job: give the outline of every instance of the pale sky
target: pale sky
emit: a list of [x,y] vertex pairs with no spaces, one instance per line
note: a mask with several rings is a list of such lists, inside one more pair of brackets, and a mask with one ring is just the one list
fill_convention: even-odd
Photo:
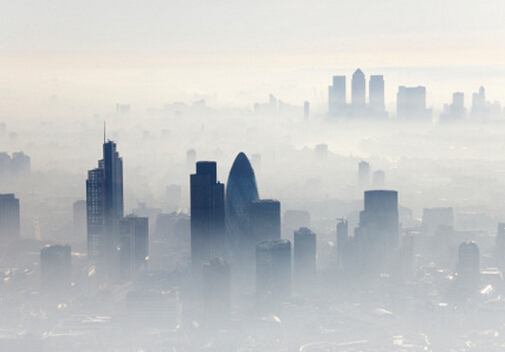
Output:
[[[130,102],[138,107],[157,106],[176,100],[189,100],[201,96],[218,105],[250,105],[272,93],[295,105],[307,100],[323,103],[327,87],[333,74],[351,74],[354,68],[361,67],[366,75],[382,73],[383,69],[404,68],[403,73],[387,70],[389,77],[384,73],[386,82],[386,100],[394,101],[397,85],[426,85],[436,104],[449,99],[453,91],[471,89],[476,92],[479,84],[485,85],[490,96],[503,84],[503,71],[498,79],[485,70],[501,69],[505,59],[505,2],[494,0],[469,1],[441,0],[410,1],[400,0],[309,1],[305,0],[278,1],[232,1],[228,0],[188,1],[70,1],[66,0],[14,1],[3,0],[0,4],[0,71],[3,77],[0,90],[6,98],[1,100],[11,115],[28,101],[35,106],[55,96],[73,106],[82,107],[94,104],[96,109],[113,106],[117,102]],[[462,81],[468,75],[467,86],[441,88],[440,79],[415,70],[427,68],[459,67],[454,76],[443,77],[447,84],[453,78]],[[495,99],[505,99],[503,92],[495,92]],[[489,77],[483,77],[480,84],[478,74],[484,70]],[[9,105],[19,99],[24,104]],[[413,68],[411,76],[406,68]]]

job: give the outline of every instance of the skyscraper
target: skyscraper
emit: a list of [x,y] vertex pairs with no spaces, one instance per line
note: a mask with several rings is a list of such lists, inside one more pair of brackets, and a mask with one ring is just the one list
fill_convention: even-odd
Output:
[[[232,255],[234,261],[243,258],[244,252],[247,246],[252,246],[256,243],[249,243],[252,235],[249,213],[249,207],[251,202],[258,199],[258,192],[254,172],[246,155],[241,151],[237,156],[230,170],[226,187],[226,235],[227,245]],[[250,250],[252,256],[253,247]]]
[[119,267],[119,260],[116,248],[119,244],[119,223],[123,216],[123,178],[122,159],[116,149],[116,145],[113,141],[108,141],[103,144],[103,159],[99,161],[98,168],[88,171],[88,178],[86,182],[86,198],[88,237],[88,258],[95,266],[99,274],[113,280]]
[[311,287],[314,283],[316,276],[316,234],[307,228],[301,228],[294,232],[294,278],[297,289],[302,291]]
[[70,289],[72,276],[71,253],[71,247],[69,246],[53,245],[55,246],[47,246],[43,248],[40,253],[41,277],[41,285],[42,289],[45,293],[56,294],[64,294]]
[[217,329],[221,327],[222,323],[226,322],[229,316],[231,305],[231,282],[230,267],[223,258],[215,258],[203,263],[203,291],[205,321],[210,327],[213,326]]
[[477,292],[480,275],[480,254],[479,249],[476,243],[472,241],[467,241],[460,244],[458,251],[458,264],[457,271],[458,275],[457,279],[458,285],[458,294],[469,296]]
[[272,199],[262,199],[260,200],[254,200],[250,203],[249,210],[252,232],[252,237],[255,243],[266,240],[280,240],[281,236],[280,215],[280,202]]
[[342,114],[346,105],[346,76],[333,76],[333,85],[329,86],[328,93],[329,115],[334,116]]
[[225,213],[224,184],[217,182],[217,178],[216,174],[217,166],[216,162],[208,161],[200,161],[196,163],[196,174],[191,174],[190,179],[191,217],[191,254],[192,266],[194,271],[201,272],[202,263],[207,260],[225,255]]
[[15,198],[15,194],[0,194],[0,241],[9,241],[16,240],[20,238],[20,208],[19,199]]
[[385,110],[384,95],[384,80],[382,75],[371,75],[369,82],[369,106],[374,110],[372,111],[381,112]]
[[120,257],[120,273],[123,279],[128,279],[133,278],[142,271],[147,269],[147,260],[149,253],[148,217],[140,217],[133,215],[129,215],[120,221],[119,241]]
[[397,117],[400,119],[405,119],[425,121],[431,121],[431,110],[426,109],[426,90],[424,86],[412,87],[399,86],[397,96]]
[[372,273],[382,269],[388,270],[392,253],[395,251],[398,245],[399,233],[398,195],[396,191],[378,190],[364,191],[364,210],[360,212],[359,233],[363,235],[363,243],[359,244],[366,248],[357,255],[361,257],[366,273]]
[[364,73],[358,68],[354,73],[352,77],[352,105],[355,107],[364,107],[366,103],[366,82]]
[[360,190],[365,190],[369,188],[370,182],[370,167],[369,163],[365,161],[361,161],[358,165],[358,176],[359,186]]
[[258,301],[264,304],[275,304],[291,295],[291,243],[287,240],[268,240],[260,242],[256,246],[256,291]]

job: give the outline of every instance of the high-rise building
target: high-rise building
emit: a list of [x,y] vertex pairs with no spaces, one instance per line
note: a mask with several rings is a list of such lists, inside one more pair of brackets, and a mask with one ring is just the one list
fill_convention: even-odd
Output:
[[200,161],[196,163],[196,174],[190,175],[191,222],[191,259],[194,272],[201,272],[201,268],[204,261],[225,255],[225,209],[224,184],[217,182],[217,176],[216,174],[217,166],[216,162],[208,161]]
[[399,86],[397,96],[397,117],[400,119],[412,120],[427,121],[431,121],[431,110],[426,109],[426,90],[424,86],[412,87]]
[[337,235],[336,239],[337,247],[337,269],[345,269],[347,264],[348,258],[348,249],[349,251],[348,245],[349,241],[348,232],[348,224],[347,220],[343,219],[338,219],[340,220],[337,224],[336,231]]
[[252,239],[251,223],[249,213],[249,208],[252,201],[258,200],[258,192],[254,172],[246,155],[241,151],[237,156],[230,170],[226,187],[226,232],[227,246],[231,253],[233,261],[239,260],[246,255],[252,259],[255,243]]
[[113,141],[108,141],[103,144],[103,159],[99,161],[98,168],[89,171],[86,183],[86,197],[87,217],[88,239],[88,258],[95,267],[100,276],[114,280],[119,266],[119,260],[116,248],[119,244],[119,223],[123,216],[123,176],[122,159],[116,149],[116,145]]
[[149,234],[148,217],[139,217],[135,215],[129,215],[120,221],[119,241],[120,263],[120,274],[123,279],[128,279],[133,278],[141,272],[146,270],[148,265],[149,247]]
[[460,121],[466,118],[466,109],[464,106],[464,93],[460,92],[454,92],[452,98],[452,104],[444,104],[444,109],[440,116],[440,121],[443,122]]
[[385,111],[384,85],[384,80],[382,75],[371,75],[369,82],[369,105],[372,110],[376,112],[381,112]]
[[368,249],[358,255],[363,257],[365,271],[370,272],[383,269],[387,270],[390,263],[391,255],[397,248],[399,240],[399,224],[398,201],[398,195],[396,191],[380,190],[373,190],[364,192],[364,210],[360,212],[360,217],[359,228],[364,237],[364,243],[359,244]]
[[86,232],[87,234],[86,205],[86,200],[78,200],[73,203],[73,228],[72,245],[85,244],[87,239]]
[[364,73],[358,68],[354,73],[352,77],[352,96],[351,102],[354,107],[364,107],[366,104],[366,82]]
[[480,275],[480,258],[479,249],[476,243],[472,241],[467,241],[460,244],[458,251],[458,261],[457,274],[458,272],[457,280],[459,284],[459,291],[467,296],[477,292]]
[[13,176],[18,178],[21,177],[25,177],[29,175],[30,175],[30,160],[31,160],[29,156],[20,151],[21,152],[15,152],[12,154],[11,167],[11,171]]
[[267,304],[272,303],[274,304],[287,298],[291,295],[291,243],[287,240],[268,240],[260,242],[256,246],[256,292],[258,301]]
[[15,198],[15,194],[0,194],[0,241],[9,241],[16,240],[20,238],[20,206],[19,199]]
[[378,170],[374,172],[372,178],[372,187],[375,189],[380,189],[384,187],[385,183],[385,172],[381,170]]
[[333,76],[333,85],[329,86],[328,102],[329,106],[329,116],[336,116],[342,114],[344,109],[346,105],[346,76]]
[[259,200],[254,200],[250,203],[249,208],[250,222],[251,220],[252,237],[255,243],[266,240],[280,240],[281,236],[280,215],[280,202],[272,199],[263,199]]
[[358,176],[359,186],[360,190],[365,190],[369,188],[370,184],[370,166],[368,162],[362,161],[358,164]]
[[303,291],[312,287],[315,281],[316,275],[316,234],[307,228],[301,228],[294,232],[294,270],[293,274],[296,286],[298,290]]
[[231,280],[230,267],[223,258],[215,258],[203,263],[203,291],[205,321],[209,326],[214,326],[217,330],[229,317],[231,305]]
[[495,258],[498,268],[503,271],[505,268],[505,223],[498,223],[498,225],[495,242],[495,246],[494,250]]
[[43,247],[40,253],[41,277],[41,282],[42,292],[54,294],[62,294],[67,293],[71,286],[72,276],[71,253],[71,247],[67,245],[65,246],[57,245]]

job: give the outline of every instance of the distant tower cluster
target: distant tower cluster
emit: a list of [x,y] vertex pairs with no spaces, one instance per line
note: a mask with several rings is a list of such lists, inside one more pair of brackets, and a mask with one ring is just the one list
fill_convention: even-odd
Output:
[[366,98],[366,79],[364,73],[358,68],[352,76],[351,87],[351,104],[347,104],[346,93],[346,76],[333,76],[333,84],[329,86],[328,95],[328,115],[331,117],[339,117],[356,118],[360,117],[377,118],[385,118],[389,115],[385,112],[384,93],[384,80],[382,75],[371,75],[369,83],[369,100],[367,105]]
[[203,262],[216,257],[220,257],[225,255],[225,211],[224,184],[217,182],[217,166],[216,162],[208,161],[200,161],[196,163],[196,173],[190,176],[191,220],[191,253],[192,267],[195,272],[201,272]]
[[0,182],[16,182],[17,180],[25,178],[29,176],[31,172],[31,158],[27,155],[21,151],[12,153],[12,157],[7,153],[4,152],[0,153]]
[[464,93],[460,92],[454,92],[452,98],[452,104],[444,104],[443,112],[440,116],[440,122],[452,122],[461,121],[466,118],[466,109],[464,105]]

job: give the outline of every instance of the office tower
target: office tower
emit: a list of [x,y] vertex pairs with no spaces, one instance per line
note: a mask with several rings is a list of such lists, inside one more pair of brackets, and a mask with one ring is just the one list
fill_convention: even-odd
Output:
[[474,118],[487,119],[490,115],[489,104],[486,100],[485,93],[485,88],[481,86],[478,93],[474,93],[472,96],[472,104],[471,113]]
[[25,177],[30,175],[30,157],[22,152],[21,150],[20,152],[16,152],[12,154],[11,166],[11,170],[13,177]]
[[123,279],[129,279],[134,278],[140,273],[147,270],[149,251],[149,234],[148,217],[139,217],[135,215],[128,215],[120,221],[119,240],[120,274]]
[[385,183],[385,172],[381,170],[378,170],[374,172],[372,178],[372,187],[375,189],[379,189],[384,187]]
[[252,239],[251,224],[249,214],[250,203],[255,200],[258,200],[258,192],[254,172],[246,155],[241,151],[235,159],[229,173],[226,188],[226,237],[228,249],[232,252],[231,254],[234,261],[241,259],[245,255],[244,251],[249,252],[248,257],[252,259],[255,243]]
[[329,116],[336,116],[342,114],[344,109],[346,105],[346,76],[333,76],[333,85],[329,86],[328,102],[329,106]]
[[461,294],[470,295],[476,292],[478,287],[480,275],[480,258],[479,249],[475,242],[471,241],[465,241],[459,246],[458,253],[457,281],[459,285],[459,289]]
[[315,282],[316,276],[316,234],[309,229],[304,227],[294,232],[294,279],[298,290],[303,291],[312,287]]
[[249,211],[252,233],[252,238],[255,243],[266,240],[278,240],[281,238],[280,215],[280,201],[269,199],[262,199],[260,200],[253,200],[249,206]]
[[464,106],[464,93],[458,92],[454,92],[452,98],[452,103],[449,105],[444,103],[444,109],[440,116],[440,121],[443,122],[460,121],[466,118],[466,109]]
[[68,292],[71,286],[72,273],[71,252],[71,247],[67,245],[63,246],[61,245],[45,246],[40,252],[41,278],[41,287],[43,292],[59,295]]
[[88,171],[88,178],[86,182],[86,196],[88,239],[88,258],[95,267],[100,276],[114,280],[117,273],[119,262],[118,254],[116,249],[119,244],[118,231],[119,233],[119,223],[123,216],[123,176],[122,159],[116,149],[116,145],[113,141],[108,141],[103,144],[103,159],[99,161],[98,168]]
[[73,230],[72,245],[85,244],[87,240],[86,232],[87,234],[86,211],[86,200],[79,200],[73,203]]
[[307,119],[309,118],[310,112],[310,102],[306,101],[304,103],[304,118]]
[[452,206],[445,208],[423,208],[422,227],[426,234],[433,235],[437,230],[441,226],[446,226],[452,228],[454,225],[454,215]]
[[392,253],[395,251],[398,245],[399,233],[398,196],[397,191],[376,190],[365,192],[364,206],[364,210],[360,212],[360,219],[359,228],[361,229],[365,239],[363,246],[368,249],[359,255],[364,255],[365,271],[372,273],[383,269],[388,270]]
[[348,250],[349,250],[348,246],[349,242],[348,231],[348,224],[347,220],[343,219],[338,219],[339,221],[337,224],[336,231],[337,235],[336,239],[337,247],[337,269],[343,269],[347,267],[348,261]]
[[431,121],[431,110],[426,109],[426,88],[421,86],[415,87],[411,87],[399,86],[397,97],[397,117],[400,119],[412,120],[427,121]]
[[0,154],[0,182],[4,182],[5,183],[10,181],[11,177],[11,159],[8,153],[2,152]]
[[203,262],[215,257],[220,257],[224,255],[225,245],[225,211],[224,184],[217,182],[216,170],[217,166],[216,162],[208,161],[200,161],[196,163],[196,173],[190,176],[191,223],[191,253],[192,267],[195,272],[201,272],[201,267]]
[[231,280],[230,267],[223,258],[215,258],[203,263],[203,283],[204,311],[205,320],[209,327],[213,327],[217,329],[228,320],[231,306]]
[[360,190],[365,190],[369,188],[370,180],[370,167],[368,162],[362,161],[361,161],[358,166],[358,172],[359,186]]
[[352,105],[355,107],[364,107],[366,104],[366,82],[364,73],[358,68],[354,73],[352,77]]
[[256,292],[258,301],[262,304],[275,304],[282,300],[290,297],[291,293],[291,243],[287,240],[267,240],[256,244]]
[[9,241],[18,240],[20,237],[20,206],[19,199],[15,198],[15,194],[0,194],[0,241],[6,242]]
[[369,83],[369,104],[370,108],[377,112],[381,112],[385,111],[384,87],[384,80],[382,75],[371,75]]
[[497,233],[496,234],[494,254],[495,254],[495,258],[498,268],[503,271],[505,268],[505,223],[498,223]]

